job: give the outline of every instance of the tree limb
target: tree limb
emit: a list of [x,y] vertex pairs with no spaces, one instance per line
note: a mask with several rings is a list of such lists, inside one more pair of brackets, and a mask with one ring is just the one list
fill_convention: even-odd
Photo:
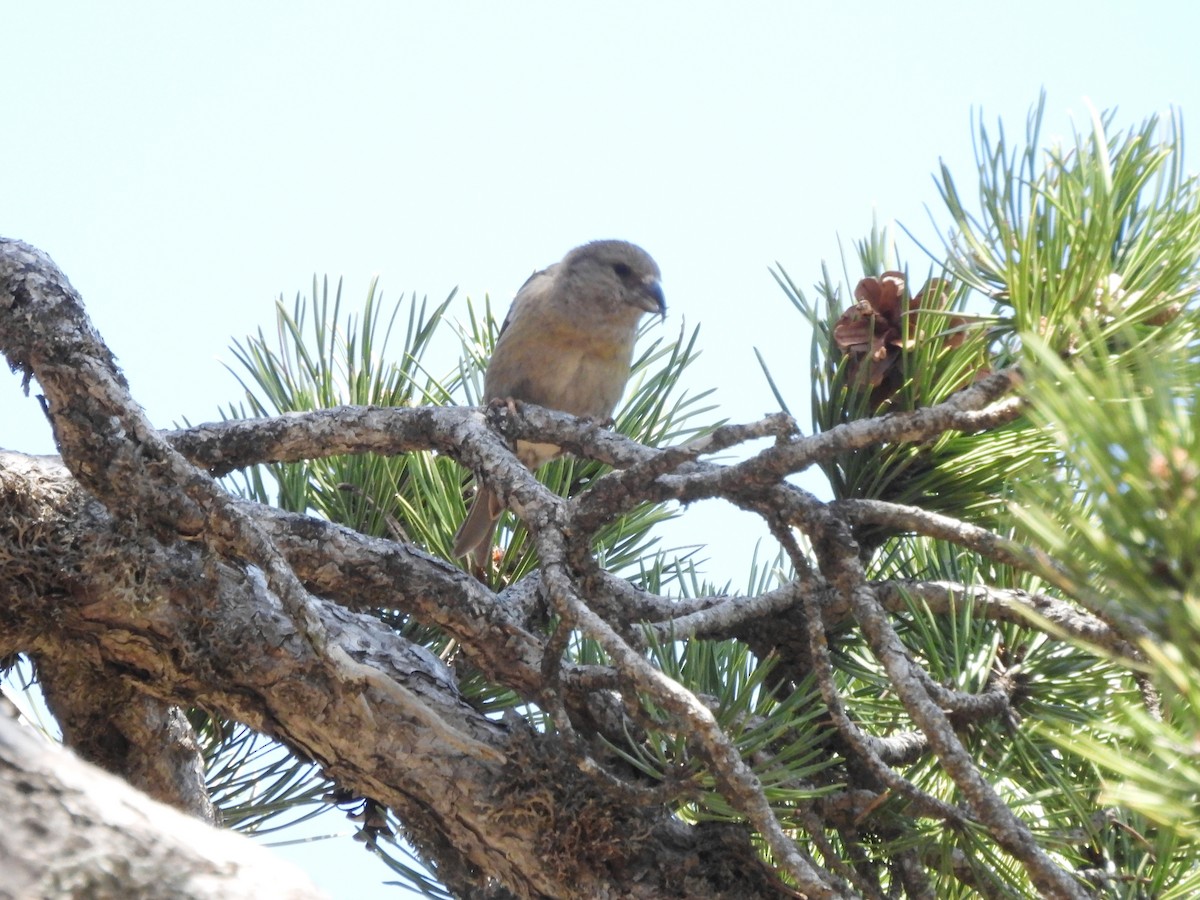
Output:
[[275,897],[293,900],[323,897],[297,869],[246,839],[206,825],[129,787],[124,781],[83,762],[62,747],[53,744],[16,723],[10,703],[0,697],[0,805],[5,811],[5,827],[0,830],[0,867],[7,897],[126,897],[231,900]]

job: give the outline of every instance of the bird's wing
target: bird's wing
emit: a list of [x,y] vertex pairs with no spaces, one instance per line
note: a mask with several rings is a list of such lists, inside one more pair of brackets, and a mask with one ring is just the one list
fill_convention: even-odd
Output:
[[560,264],[556,263],[542,270],[535,271],[524,283],[515,295],[503,322],[498,336],[503,334],[510,325],[515,316],[520,314],[522,308],[544,293],[549,287]]

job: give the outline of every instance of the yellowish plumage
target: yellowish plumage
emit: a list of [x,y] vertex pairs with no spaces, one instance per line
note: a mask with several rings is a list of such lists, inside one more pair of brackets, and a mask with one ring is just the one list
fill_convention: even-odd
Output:
[[[639,247],[622,241],[598,241],[573,249],[561,262],[533,275],[517,294],[503,326],[485,376],[485,401],[514,399],[586,417],[604,419],[611,416],[628,380],[637,326],[645,312],[665,312],[657,264]],[[459,556],[471,554],[479,565],[485,565],[496,523],[502,510],[495,495],[481,485],[469,514],[456,535],[454,553]],[[524,464],[534,469],[560,453],[557,445],[519,443],[515,451]]]

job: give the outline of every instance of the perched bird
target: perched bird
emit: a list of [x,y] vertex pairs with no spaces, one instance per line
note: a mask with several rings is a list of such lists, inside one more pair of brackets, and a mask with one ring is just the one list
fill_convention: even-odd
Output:
[[[572,249],[562,261],[532,275],[518,291],[503,324],[485,375],[483,400],[522,401],[584,417],[607,420],[612,414],[628,380],[638,322],[646,311],[666,316],[658,266],[643,249],[627,242],[603,239]],[[485,565],[502,508],[497,497],[480,483],[472,507],[455,537],[454,555],[472,556],[478,565]],[[533,470],[562,452],[555,444],[518,442],[515,453],[524,465]]]

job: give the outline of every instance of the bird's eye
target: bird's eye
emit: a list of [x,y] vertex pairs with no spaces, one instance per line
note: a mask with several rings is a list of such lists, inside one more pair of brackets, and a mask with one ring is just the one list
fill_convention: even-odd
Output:
[[631,267],[624,263],[619,262],[613,264],[613,269],[617,276],[623,280],[628,279],[632,274]]

